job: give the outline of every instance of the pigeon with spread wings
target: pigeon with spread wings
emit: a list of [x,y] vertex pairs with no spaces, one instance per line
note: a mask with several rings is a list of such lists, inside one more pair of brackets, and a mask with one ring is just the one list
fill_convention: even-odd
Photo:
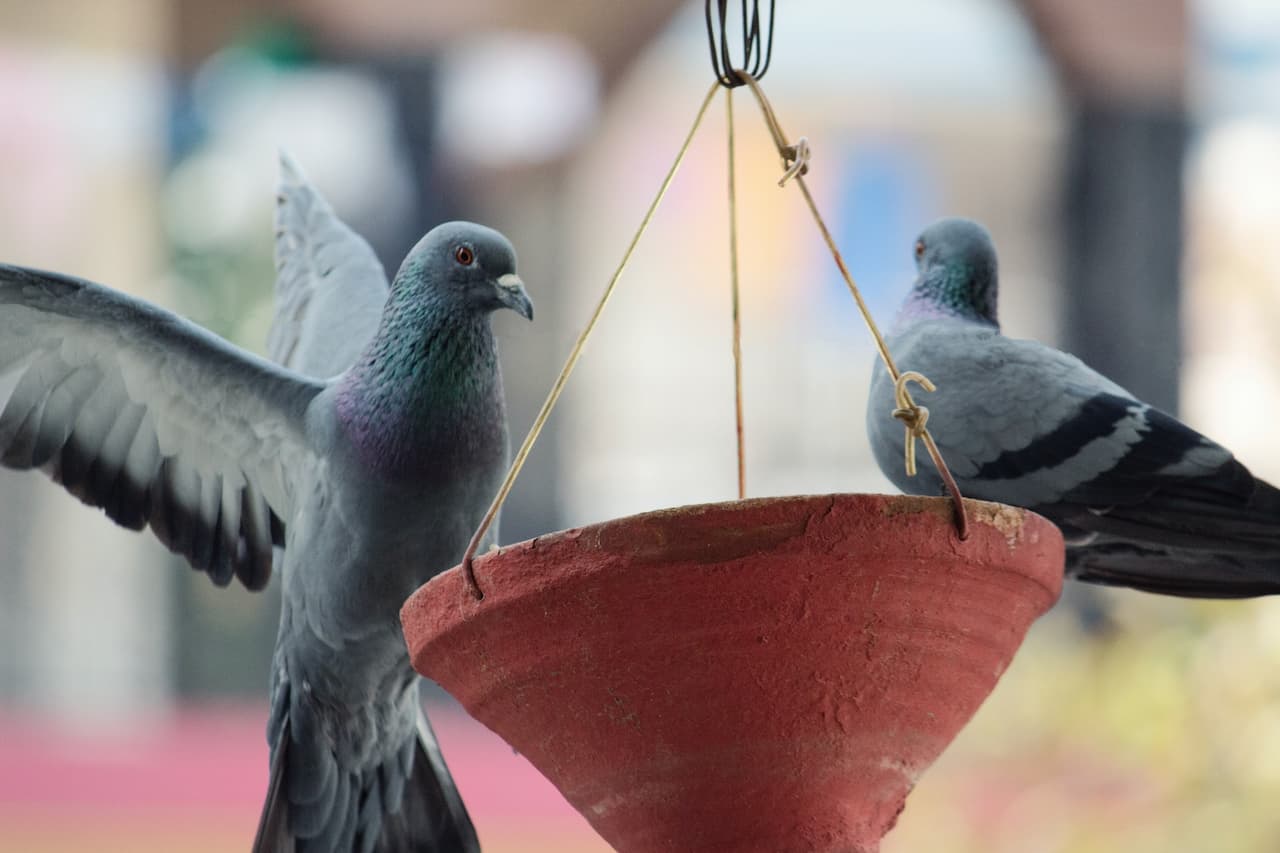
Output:
[[278,219],[281,298],[270,351],[299,372],[257,357],[169,312],[100,285],[59,274],[0,264],[0,373],[19,377],[0,413],[0,462],[11,468],[40,469],[122,526],[151,529],[162,542],[222,586],[237,578],[249,589],[262,589],[280,560],[284,604],[272,669],[271,778],[255,851],[468,851],[478,849],[475,833],[423,716],[398,621],[403,600],[427,578],[457,563],[500,481],[509,454],[503,393],[490,314],[505,307],[532,319],[532,306],[515,269],[515,252],[502,234],[478,225],[456,222],[435,227],[412,249],[389,287],[366,244],[343,226],[295,169],[286,163]]

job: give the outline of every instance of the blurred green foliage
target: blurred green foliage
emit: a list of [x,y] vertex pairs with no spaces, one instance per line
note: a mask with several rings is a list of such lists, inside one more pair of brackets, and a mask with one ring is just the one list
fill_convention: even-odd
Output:
[[1088,635],[1062,606],[1038,623],[992,695],[940,762],[922,777],[894,831],[886,838],[884,853],[932,850],[963,853],[1250,853],[1280,849],[1280,621],[1280,602],[1273,600],[1226,602],[1181,601],[1122,590],[1103,590],[1113,624],[1103,633]]
[[[172,570],[181,580],[173,586],[175,625],[174,687],[180,697],[225,700],[237,697],[259,700],[265,696],[280,607],[280,584],[275,582],[261,593],[250,593],[236,582],[224,590],[212,586],[204,574],[190,571],[184,561],[174,558]],[[263,354],[271,315],[274,281],[273,234],[268,207],[264,204],[249,233],[235,235],[236,240],[193,248],[171,239],[167,244],[177,312],[249,350]]]

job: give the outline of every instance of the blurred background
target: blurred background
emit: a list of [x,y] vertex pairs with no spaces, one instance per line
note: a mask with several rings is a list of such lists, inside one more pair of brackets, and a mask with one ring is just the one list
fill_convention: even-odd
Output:
[[[155,300],[260,353],[271,316],[273,202],[277,148],[289,150],[347,220],[370,240],[390,271],[428,227],[446,218],[476,218],[510,235],[538,310],[536,325],[499,317],[513,435],[521,437],[670,162],[710,79],[701,3],[478,0],[463,4],[320,0],[0,0],[0,259],[86,276]],[[887,325],[911,281],[911,241],[932,218],[952,213],[984,220],[1001,250],[1004,331],[1060,344],[1227,445],[1261,476],[1280,481],[1280,455],[1269,429],[1280,409],[1280,6],[1270,0],[782,0],[766,87],[790,136],[807,135],[815,151],[810,181],[874,313]],[[214,589],[148,537],[120,531],[38,476],[0,472],[0,849],[11,851],[247,850],[267,781],[265,689],[279,594]],[[988,703],[912,796],[885,852],[1070,853],[1280,850],[1280,601],[1186,602],[1070,584],[1060,606],[1038,624]],[[650,508],[735,496],[723,108],[717,103],[504,512],[503,541]],[[862,414],[873,349],[795,190],[777,188],[778,162],[751,100],[738,96],[748,493],[890,491],[865,448]],[[601,851],[608,848],[525,761],[436,692],[428,700],[445,751],[488,851]]]

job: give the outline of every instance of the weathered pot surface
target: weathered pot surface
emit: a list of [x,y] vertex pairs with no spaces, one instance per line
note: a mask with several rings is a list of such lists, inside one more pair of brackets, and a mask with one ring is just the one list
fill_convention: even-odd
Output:
[[542,771],[608,842],[621,851],[874,851],[901,811],[907,793],[988,696],[1034,620],[1056,601],[1062,585],[1063,545],[1059,531],[1039,515],[1000,505],[968,500],[970,538],[957,539],[947,499],[847,494],[760,499],[662,510],[544,536],[482,556],[474,565],[486,598],[471,599],[456,568],[431,580],[408,599],[401,617],[415,669],[438,682]]

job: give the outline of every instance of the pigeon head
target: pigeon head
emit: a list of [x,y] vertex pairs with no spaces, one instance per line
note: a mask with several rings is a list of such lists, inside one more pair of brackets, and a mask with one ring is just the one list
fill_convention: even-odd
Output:
[[409,291],[404,296],[419,297],[448,312],[484,315],[503,308],[509,308],[529,320],[533,318],[533,306],[517,273],[515,252],[509,241],[495,230],[470,222],[448,222],[435,227],[423,237],[407,256],[393,283],[393,291]]
[[516,271],[515,251],[507,239],[492,229],[471,223],[450,222],[430,230],[409,253],[393,280],[378,330],[359,359],[339,381],[336,406],[339,419],[357,449],[373,469],[411,478],[438,476],[478,454],[497,452],[506,440],[501,381],[496,342],[488,319],[495,310],[509,308],[531,320],[532,304]]
[[997,325],[997,257],[991,237],[983,226],[973,221],[959,218],[949,218],[938,221],[926,229],[915,242],[914,253],[918,276],[904,310],[905,314],[912,319],[924,316],[946,316]]

